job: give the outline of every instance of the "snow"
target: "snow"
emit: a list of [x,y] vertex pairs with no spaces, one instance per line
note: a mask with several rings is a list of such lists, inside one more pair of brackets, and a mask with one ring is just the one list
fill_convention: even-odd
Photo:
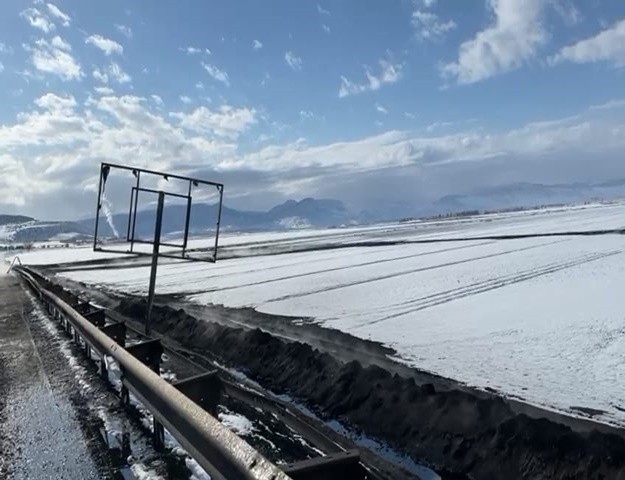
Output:
[[[539,237],[498,240],[492,236],[625,228],[625,203],[550,208],[533,211],[494,214],[456,219],[432,220],[341,229],[309,230],[229,236],[224,239],[225,251],[240,251],[242,256],[213,264],[175,263],[160,265],[156,291],[161,294],[185,292],[193,302],[239,307],[252,307],[261,312],[290,316],[297,322],[313,322],[394,347],[397,361],[481,388],[487,387],[547,408],[580,415],[575,406],[605,411],[595,419],[625,426],[625,314],[625,297],[619,292],[625,280],[625,235]],[[146,293],[149,267],[110,270],[70,271],[63,273],[74,280],[105,285],[127,292]],[[258,245],[270,248],[320,247],[325,249],[276,255],[258,255]],[[355,246],[360,243],[386,241],[384,246]],[[414,243],[433,238],[449,240],[445,242]]]
[[229,429],[236,434],[240,436],[251,435],[255,430],[253,425],[251,421],[243,415],[235,413],[228,411],[223,412],[219,412],[218,417],[219,421],[225,426]]

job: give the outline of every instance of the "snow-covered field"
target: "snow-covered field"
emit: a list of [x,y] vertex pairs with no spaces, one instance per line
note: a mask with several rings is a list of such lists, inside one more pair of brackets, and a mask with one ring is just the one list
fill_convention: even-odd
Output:
[[[262,312],[292,316],[387,344],[397,350],[398,361],[482,388],[489,387],[546,407],[574,413],[573,406],[592,408],[606,412],[596,418],[625,426],[625,296],[621,293],[625,278],[625,235],[543,237],[499,240],[484,238],[489,236],[625,228],[625,204],[596,205],[558,208],[457,219],[390,224],[358,228],[224,236],[224,250],[249,255],[209,264],[163,262],[159,268],[157,293],[187,292],[191,301],[236,307],[251,306]],[[146,292],[149,267],[68,271],[63,274],[77,281],[106,285],[127,292]],[[278,255],[257,254],[258,245],[279,250],[287,245],[325,248]],[[62,252],[41,252],[24,255],[26,263],[58,263],[44,257]],[[78,249],[63,251],[64,261],[83,259],[91,252]],[[361,242],[396,241],[379,246],[357,246]],[[434,238],[453,240],[444,242],[413,243]],[[475,240],[453,241],[467,237]]]

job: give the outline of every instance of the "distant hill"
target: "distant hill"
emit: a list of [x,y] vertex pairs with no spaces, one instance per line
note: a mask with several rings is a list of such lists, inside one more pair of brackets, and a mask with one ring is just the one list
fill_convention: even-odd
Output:
[[[265,212],[238,210],[223,206],[220,226],[224,230],[245,231],[284,230],[297,228],[320,227],[358,223],[360,215],[351,214],[339,200],[306,198],[300,201],[289,200]],[[190,234],[197,234],[214,229],[217,216],[217,204],[197,204],[192,206],[190,228]],[[186,207],[182,205],[173,205],[164,207],[163,220],[163,235],[176,235],[183,231]],[[140,238],[151,238],[154,232],[155,214],[153,210],[138,211],[135,226],[135,235]],[[128,228],[128,214],[114,214],[111,219],[114,226],[120,236],[125,236]],[[110,236],[114,234],[113,230],[103,217],[99,224],[99,234]],[[93,230],[94,218],[77,222],[83,229]]]
[[578,203],[587,201],[625,197],[625,180],[613,180],[608,182],[594,183],[555,184],[551,185],[527,183],[521,183],[478,189],[464,194],[446,195],[432,204],[432,213],[447,213],[471,210],[489,211],[520,207],[535,207],[545,205]]
[[[255,211],[239,210],[223,206],[221,227],[223,231],[247,231],[280,230],[347,225],[464,212],[501,210],[519,208],[529,208],[546,205],[578,203],[595,200],[607,200],[625,197],[625,179],[616,179],[605,182],[595,183],[554,184],[518,183],[478,189],[460,194],[446,195],[433,202],[415,205],[407,203],[390,203],[378,205],[375,212],[352,213],[339,200],[306,198],[299,201],[289,200],[266,211]],[[0,215],[0,242],[28,242],[53,240],[66,241],[73,238],[88,238],[92,236],[94,227],[94,218],[71,222],[45,222],[18,215]],[[217,206],[212,204],[197,204],[192,207],[190,229],[190,234],[199,234],[214,229],[217,215]],[[163,236],[179,236],[184,229],[185,205],[165,205],[163,220]],[[135,233],[138,238],[150,239],[154,233],[155,211],[138,211],[135,228]],[[125,237],[128,226],[128,214],[114,214],[111,218],[113,227],[121,237]],[[108,237],[114,236],[113,229],[102,215],[99,225],[99,234]]]
[[[85,238],[91,234],[85,230],[84,227],[73,222],[44,222],[33,219],[29,217],[19,216],[13,216],[12,222],[0,223],[0,243],[24,243],[53,240],[66,241],[72,239]],[[1,215],[0,220],[9,216]]]
[[12,224],[20,224],[32,221],[36,219],[29,217],[20,215],[16,215],[0,214],[0,226]]
[[[221,230],[247,231],[278,230],[328,226],[357,223],[363,214],[352,215],[339,200],[306,198],[300,201],[289,200],[265,212],[237,210],[227,207],[222,208]],[[67,240],[92,236],[95,222],[94,218],[71,222],[42,222],[29,217],[2,215],[0,219],[7,217],[7,223],[0,227],[0,241],[11,242],[22,242],[45,241],[52,239]],[[209,204],[197,204],[192,206],[190,228],[190,234],[197,234],[214,229],[217,216],[217,206]],[[165,207],[163,215],[163,236],[179,236],[184,229],[186,207],[182,205],[171,205]],[[154,232],[155,212],[151,210],[138,211],[135,226],[135,235],[139,238],[151,238]],[[125,237],[128,227],[128,214],[114,214],[111,218],[112,223],[119,236]],[[103,214],[99,223],[99,235],[110,237],[116,235]]]

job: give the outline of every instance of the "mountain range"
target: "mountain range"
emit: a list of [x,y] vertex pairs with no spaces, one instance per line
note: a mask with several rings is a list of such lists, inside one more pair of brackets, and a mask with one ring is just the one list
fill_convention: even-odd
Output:
[[[255,211],[239,210],[224,206],[222,212],[221,231],[247,231],[280,230],[315,227],[324,227],[366,223],[387,220],[396,220],[406,212],[416,217],[467,211],[485,211],[535,207],[545,205],[577,203],[594,200],[607,200],[625,197],[625,179],[617,179],[606,182],[544,185],[545,184],[520,183],[484,188],[460,194],[446,195],[429,204],[418,205],[389,206],[372,214],[367,212],[354,213],[349,211],[341,201],[330,199],[320,199],[306,198],[299,201],[289,200],[266,211]],[[72,238],[92,239],[95,223],[93,218],[70,222],[64,221],[41,221],[21,215],[0,215],[0,243],[57,240],[63,241]],[[215,228],[218,207],[210,204],[196,204],[191,211],[190,234],[199,234]],[[183,230],[186,207],[182,205],[170,205],[165,207],[163,215],[163,237],[180,235]],[[103,214],[99,223],[99,236],[109,237],[117,235],[125,237],[128,227],[128,214],[111,214],[107,220]],[[135,227],[135,237],[147,239],[151,238],[154,231],[155,213],[152,209],[137,212]]]
[[[362,223],[364,216],[354,215],[339,200],[306,198],[300,201],[289,200],[266,211],[243,211],[224,206],[222,210],[221,231],[254,231],[336,226],[348,224]],[[19,215],[0,215],[0,242],[28,242],[54,240],[66,240],[70,238],[92,238],[95,222],[94,218],[70,222],[62,221],[52,221],[46,222]],[[191,210],[189,234],[199,234],[215,228],[217,216],[217,205],[205,204],[195,204]],[[186,205],[171,205],[164,207],[162,233],[165,237],[179,235],[184,229],[184,220],[186,216]],[[98,235],[105,237],[120,236],[125,237],[128,229],[128,213],[110,215],[108,219],[102,214],[98,226]],[[145,210],[137,212],[135,223],[135,238],[150,239],[154,234],[155,210]]]

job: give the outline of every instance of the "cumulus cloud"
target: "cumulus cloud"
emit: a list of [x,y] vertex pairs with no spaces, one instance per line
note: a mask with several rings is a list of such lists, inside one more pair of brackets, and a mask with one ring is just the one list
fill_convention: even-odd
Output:
[[90,44],[101,50],[105,55],[109,56],[113,54],[117,54],[119,55],[123,54],[123,49],[122,45],[113,40],[104,37],[100,35],[91,35],[86,39],[85,43]]
[[[46,94],[35,101],[35,111],[21,113],[13,125],[0,125],[0,210],[7,205],[26,205],[32,212],[32,203],[46,195],[46,201],[39,202],[42,216],[57,217],[60,210],[69,218],[87,213],[86,204],[91,205],[91,195],[84,189],[95,181],[99,163],[103,160],[125,162],[131,157],[136,165],[165,170],[171,169],[173,160],[189,168],[195,165],[204,165],[213,158],[231,155],[234,147],[227,142],[211,140],[175,126],[164,118],[150,110],[144,98],[133,96],[104,96],[90,101],[87,107],[80,108],[72,97],[53,94]],[[32,147],[46,147],[38,150]]]
[[71,21],[71,17],[62,11],[55,5],[51,3],[47,3],[47,7],[50,14],[60,20],[63,26],[68,27]]
[[55,75],[66,81],[80,79],[83,75],[81,66],[71,54],[71,46],[59,36],[55,36],[52,40],[42,39],[36,41],[34,46],[25,45],[25,49],[31,53],[31,62],[38,71]]
[[48,93],[35,100],[34,104],[42,109],[53,112],[64,112],[68,113],[72,111],[77,104],[75,99],[72,95],[60,96],[52,93]]
[[258,50],[262,48],[263,46],[262,42],[259,42],[261,41],[255,39],[253,42],[252,47],[254,50]]
[[379,73],[375,73],[367,67],[364,72],[367,78],[367,82],[363,83],[352,82],[345,77],[341,75],[341,84],[339,90],[339,97],[341,98],[369,91],[374,91],[379,89],[384,85],[393,84],[400,80],[402,76],[402,64],[394,63],[384,59],[379,60],[380,69]]
[[331,30],[329,26],[325,24],[322,24],[322,28],[326,33],[330,34],[331,32]]
[[287,51],[284,56],[285,60],[288,65],[292,70],[297,71],[302,69],[303,62],[301,58],[297,56],[291,51]]
[[198,174],[227,183],[229,203],[235,198],[280,200],[289,195],[326,195],[354,201],[359,208],[384,201],[415,203],[412,191],[434,199],[451,192],[508,181],[565,182],[625,177],[625,165],[620,160],[625,150],[625,123],[616,116],[604,114],[608,107],[589,110],[568,118],[530,123],[511,130],[466,129],[452,133],[393,131],[345,142],[312,145],[303,138],[284,143],[264,144],[259,150],[239,149],[237,143],[245,134],[264,142],[271,141],[271,132],[257,132],[250,128],[261,118],[252,108],[225,106],[215,109],[199,107],[191,112],[160,113],[153,99],[131,96],[104,95],[81,106],[72,96],[49,93],[37,99],[32,110],[19,114],[14,122],[0,126],[0,207],[19,202],[23,211],[51,217],[62,211],[70,218],[88,213],[94,199],[85,192],[85,187],[96,181],[99,161],[126,162],[129,157],[139,166]]
[[33,27],[43,31],[44,33],[48,33],[52,32],[56,28],[54,24],[40,11],[36,8],[29,8],[23,11],[22,11],[20,15],[27,20],[29,24]]
[[254,109],[244,108],[236,108],[228,105],[224,105],[215,111],[203,106],[199,107],[190,113],[174,112],[170,113],[170,116],[178,121],[180,126],[191,131],[233,139],[237,138],[252,125],[257,122],[257,113]]
[[608,62],[612,64],[616,67],[621,67],[625,66],[625,19],[593,36],[562,48],[556,55],[550,58],[550,63],[555,64],[565,62],[582,63]]
[[441,71],[443,78],[462,84],[468,84],[478,82],[502,73],[517,69],[535,57],[540,47],[546,43],[548,36],[541,21],[544,11],[548,4],[548,0],[488,0],[487,4],[492,12],[494,19],[490,26],[480,32],[472,39],[461,44],[457,60],[444,65]]
[[162,99],[159,95],[153,94],[150,96],[154,103],[159,106],[162,106],[164,103]]
[[202,66],[208,73],[215,80],[220,82],[227,86],[231,85],[230,84],[229,77],[226,71],[220,70],[216,65],[209,64],[202,62]]
[[184,95],[181,95],[179,98],[181,102],[185,104],[189,104],[192,103],[192,99],[188,96]]

